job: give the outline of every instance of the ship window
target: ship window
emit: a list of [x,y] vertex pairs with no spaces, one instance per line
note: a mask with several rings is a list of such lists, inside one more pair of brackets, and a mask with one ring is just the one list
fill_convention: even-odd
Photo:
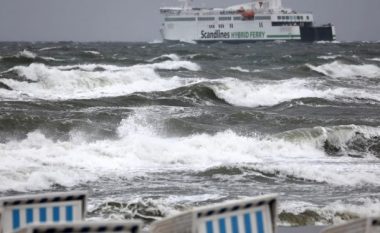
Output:
[[255,16],[255,20],[269,20],[272,18],[269,16]]
[[286,16],[286,18],[288,21],[290,17],[288,16]]
[[306,16],[307,20],[309,20],[309,16]]
[[278,16],[278,20],[281,20],[281,16]]
[[302,24],[299,22],[293,22],[295,23],[287,22],[272,22],[272,26],[299,26]]
[[210,27],[211,29],[216,27],[214,26],[216,25],[209,25],[209,29]]
[[300,16],[301,20],[303,20],[303,16]]
[[165,21],[195,21],[195,18],[191,17],[182,17],[178,18],[165,18]]
[[213,17],[198,17],[198,20],[201,21],[213,21],[216,19]]
[[224,28],[224,26],[225,25],[221,24],[217,26],[220,28]]
[[232,24],[230,24],[230,28],[233,28],[235,26]]
[[231,17],[219,17],[219,20],[223,21],[227,21],[231,20]]
[[235,17],[232,19],[237,20],[242,20],[242,18],[240,17]]

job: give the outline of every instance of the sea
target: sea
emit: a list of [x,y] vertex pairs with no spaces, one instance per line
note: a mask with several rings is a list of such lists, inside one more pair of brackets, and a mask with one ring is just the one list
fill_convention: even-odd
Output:
[[380,216],[380,42],[325,42],[309,43],[277,41],[264,43],[230,44],[217,43],[211,44],[164,43],[157,41],[150,43],[77,43],[73,42],[37,43],[0,42],[0,196],[75,190],[85,190],[89,192],[87,218],[92,219],[142,219],[148,226],[154,221],[199,206],[273,193],[279,196],[278,221],[280,225],[314,225],[335,224],[366,216]]

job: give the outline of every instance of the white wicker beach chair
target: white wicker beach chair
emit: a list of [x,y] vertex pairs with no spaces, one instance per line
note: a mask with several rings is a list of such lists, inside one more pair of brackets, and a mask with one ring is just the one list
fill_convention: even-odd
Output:
[[152,233],[276,233],[276,210],[277,206],[276,195],[269,195],[260,197],[218,204],[200,208],[172,217],[154,223],[151,228]]
[[69,223],[47,224],[41,224],[43,225],[37,224],[29,225],[23,228],[15,233],[139,233],[142,228],[142,223],[139,221],[120,221],[118,222],[83,222]]
[[14,232],[28,225],[36,223],[42,224],[71,222],[80,221],[84,219],[86,212],[87,193],[83,192],[69,192],[65,193],[54,193],[19,196],[0,198],[0,233],[9,233]]
[[380,233],[380,218],[376,219],[377,218],[365,218],[363,219],[356,220],[348,223],[324,229],[321,233]]

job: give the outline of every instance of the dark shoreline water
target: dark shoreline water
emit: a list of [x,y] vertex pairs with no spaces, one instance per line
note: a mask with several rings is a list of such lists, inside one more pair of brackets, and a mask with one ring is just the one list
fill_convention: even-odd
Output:
[[78,189],[90,190],[91,195],[89,216],[109,218],[144,218],[147,222],[194,206],[268,193],[277,193],[281,196],[280,219],[283,224],[301,225],[310,224],[329,224],[363,216],[380,215],[380,43],[286,43],[282,42],[229,45],[223,44],[197,45],[178,43],[168,44],[128,43],[63,43],[0,43],[0,195]]

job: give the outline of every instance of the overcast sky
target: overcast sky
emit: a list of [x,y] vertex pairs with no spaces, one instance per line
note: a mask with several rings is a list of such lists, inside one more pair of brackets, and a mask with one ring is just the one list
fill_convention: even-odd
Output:
[[[159,14],[159,7],[177,5],[177,0],[0,0],[0,41],[7,41],[127,41],[149,41],[160,39],[159,30],[161,23],[161,18]],[[343,41],[364,40],[380,40],[380,0],[283,0],[284,5],[299,11],[313,11],[317,23],[334,23],[337,27],[338,39]],[[196,6],[226,6],[248,1],[246,0],[194,0]]]

